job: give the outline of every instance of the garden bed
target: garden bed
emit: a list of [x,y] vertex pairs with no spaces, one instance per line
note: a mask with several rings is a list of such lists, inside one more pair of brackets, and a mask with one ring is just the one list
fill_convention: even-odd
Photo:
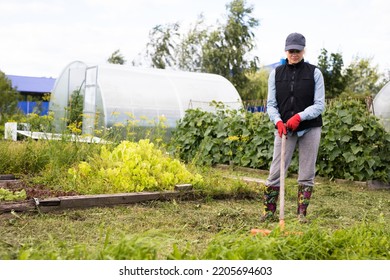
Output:
[[14,175],[10,174],[0,175],[0,188],[4,188],[13,191],[17,191],[26,190],[26,198],[27,200],[35,198],[46,198],[51,197],[68,196],[72,196],[79,194],[75,192],[68,192],[57,190],[50,189],[43,185],[38,185],[38,184],[31,186],[27,184],[22,180],[17,179]]
[[186,184],[176,185],[174,191],[152,192],[121,193],[115,194],[81,195],[75,192],[67,192],[52,190],[40,185],[33,186],[29,186],[21,180],[15,179],[14,175],[0,175],[0,188],[4,188],[13,191],[18,191],[25,190],[27,196],[25,200],[20,201],[0,202],[0,213],[5,213],[13,211],[17,212],[30,211],[38,211],[45,212],[75,208],[104,207],[125,204],[136,203],[153,200],[167,200],[177,198],[183,198],[193,193],[192,185]]

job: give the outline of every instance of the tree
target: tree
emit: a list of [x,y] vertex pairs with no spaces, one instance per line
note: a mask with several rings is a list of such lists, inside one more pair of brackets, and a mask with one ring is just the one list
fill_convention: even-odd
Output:
[[343,68],[343,61],[341,53],[331,53],[329,57],[327,49],[322,49],[319,57],[318,58],[318,62],[317,66],[321,71],[323,75],[326,92],[326,98],[333,98],[337,97],[344,91],[345,87],[345,79],[342,72]]
[[345,79],[346,83],[345,94],[349,96],[352,95],[356,95],[362,97],[375,95],[381,89],[382,85],[380,82],[381,74],[379,73],[378,66],[372,66],[371,64],[372,58],[363,58],[355,57],[351,64],[346,68],[345,73]]
[[21,97],[19,93],[12,86],[11,82],[1,70],[0,72],[0,123],[5,123],[7,117],[17,113],[18,109],[17,105],[19,100],[21,99]]
[[224,24],[219,24],[213,29],[204,27],[204,19],[201,14],[194,26],[184,35],[180,31],[181,27],[179,23],[155,26],[149,34],[150,41],[147,45],[146,56],[153,67],[165,69],[166,68],[174,68],[188,71],[192,71],[212,73],[221,75],[230,80],[240,93],[245,90],[248,82],[248,73],[258,70],[258,57],[250,57],[250,53],[255,47],[255,40],[253,31],[259,24],[258,20],[251,16],[253,10],[252,6],[246,7],[246,0],[233,0],[231,3],[226,5],[227,10],[226,21]]
[[160,25],[155,26],[149,34],[150,41],[147,45],[147,51],[146,55],[151,58],[151,63],[152,67],[163,69],[174,66],[176,64],[175,49],[177,45],[177,40],[180,36],[178,31],[180,27],[179,23],[172,23],[174,24]]
[[200,72],[202,69],[202,47],[205,43],[208,36],[208,32],[206,27],[204,27],[204,17],[201,13],[198,18],[193,27],[190,27],[189,31],[184,36],[179,44],[176,49],[177,63],[178,68],[182,70],[196,72]]
[[379,84],[379,88],[381,88],[387,84],[389,81],[390,83],[390,69],[386,69],[381,75],[381,80]]
[[206,43],[203,48],[202,70],[206,72],[219,74],[230,80],[240,93],[244,89],[248,80],[246,73],[257,70],[258,57],[248,58],[249,54],[255,47],[255,42],[253,30],[259,25],[259,21],[251,16],[254,6],[246,7],[246,0],[234,0],[225,6],[228,11],[226,23],[210,34]]
[[246,101],[253,100],[257,100],[257,101],[261,100],[263,101],[267,99],[268,89],[268,83],[269,71],[265,69],[260,69],[259,71],[247,73],[248,82],[247,82],[245,86],[242,90],[240,95],[243,100]]
[[123,55],[121,54],[119,49],[117,50],[111,54],[111,55],[107,60],[108,63],[115,64],[124,65],[126,62]]

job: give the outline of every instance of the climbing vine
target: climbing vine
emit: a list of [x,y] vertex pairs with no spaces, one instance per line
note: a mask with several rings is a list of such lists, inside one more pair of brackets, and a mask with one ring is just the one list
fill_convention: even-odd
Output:
[[[267,114],[233,110],[229,110],[219,103],[215,103],[216,112],[207,112],[196,109],[188,110],[186,115],[179,123],[173,135],[170,145],[170,150],[186,162],[192,162],[200,165],[233,164],[239,166],[261,169],[268,169],[272,159],[274,127]],[[331,178],[339,178],[353,180],[380,180],[384,182],[390,182],[390,135],[384,129],[376,117],[370,114],[363,103],[355,100],[336,100],[329,104],[323,116],[324,123],[317,167],[319,175]],[[297,171],[297,161],[295,156],[290,168],[291,172]]]

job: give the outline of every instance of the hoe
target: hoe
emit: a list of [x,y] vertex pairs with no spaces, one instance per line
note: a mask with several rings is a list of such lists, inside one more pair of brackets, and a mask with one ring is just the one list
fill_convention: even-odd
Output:
[[[285,189],[285,156],[286,142],[287,136],[283,134],[282,137],[281,150],[280,171],[280,202],[279,221],[279,225],[280,231],[284,233],[285,235],[287,234],[291,234],[291,232],[284,232],[285,221],[284,220],[284,211]],[[272,231],[268,229],[259,229],[255,228],[251,229],[251,235],[261,234],[265,236],[269,235]],[[295,232],[292,234],[302,234],[302,232]]]

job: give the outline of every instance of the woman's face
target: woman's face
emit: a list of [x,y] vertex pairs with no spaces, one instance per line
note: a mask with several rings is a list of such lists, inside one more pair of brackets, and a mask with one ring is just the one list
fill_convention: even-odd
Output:
[[285,52],[287,53],[286,54],[288,59],[289,64],[296,64],[300,62],[303,58],[304,52],[304,50],[289,50]]

